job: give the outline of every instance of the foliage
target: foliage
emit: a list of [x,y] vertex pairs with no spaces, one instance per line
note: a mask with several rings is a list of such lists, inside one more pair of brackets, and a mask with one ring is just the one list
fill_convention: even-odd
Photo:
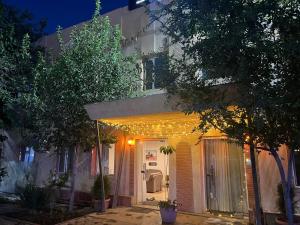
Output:
[[176,210],[178,206],[180,206],[179,202],[178,204],[176,200],[170,201],[172,200],[167,200],[165,201],[159,201],[158,206],[161,208],[173,208],[171,209]]
[[277,151],[281,145],[286,144],[292,150],[299,148],[300,110],[299,90],[300,86],[300,67],[299,63],[300,59],[300,2],[295,0],[280,0],[252,1],[194,0],[190,1],[178,0],[162,5],[162,9],[158,12],[154,12],[154,17],[166,18],[163,25],[164,33],[172,37],[172,47],[177,54],[172,57],[170,63],[171,75],[164,78],[164,85],[171,95],[178,95],[182,101],[181,106],[187,114],[197,113],[201,119],[197,129],[204,133],[211,129],[217,129],[242,144],[256,145],[256,149],[269,151],[274,157],[281,173],[282,182],[287,192],[290,185],[292,173],[290,168],[287,180],[284,175],[283,166]]
[[78,160],[78,155],[83,151],[89,151],[96,145],[97,135],[94,121],[90,120],[84,107],[84,105],[92,103],[122,99],[133,95],[138,86],[139,76],[134,57],[127,57],[122,53],[121,46],[121,33],[120,28],[111,26],[108,17],[100,17],[100,1],[97,0],[95,13],[92,19],[79,28],[75,27],[71,32],[67,41],[63,39],[62,30],[58,27],[57,34],[60,48],[60,52],[53,62],[49,63],[41,56],[37,67],[35,71],[35,88],[32,94],[28,105],[32,110],[35,131],[32,134],[33,145],[38,149],[45,151],[52,149],[58,151],[65,148],[74,150],[73,159],[73,166],[71,184],[71,195],[69,209],[71,212],[73,208],[76,175]]
[[[94,198],[95,199],[99,199],[101,195],[101,177],[102,176],[98,175],[95,180],[91,191]],[[108,199],[110,194],[110,181],[108,176],[106,174],[104,177],[103,175],[104,189],[104,193],[105,199]]]
[[101,144],[105,144],[107,145],[116,143],[118,141],[116,136],[112,134],[104,132],[101,132],[100,135],[100,140]]
[[50,169],[49,177],[48,175],[47,183],[44,185],[48,188],[60,188],[64,187],[67,181],[68,181],[69,175],[68,173],[61,174],[57,174],[57,173],[51,170]]
[[164,32],[171,36],[174,45],[183,51],[181,58],[173,57],[171,66],[172,74],[164,79],[165,86],[171,94],[178,94],[183,101],[184,108],[187,113],[198,112],[202,120],[198,129],[204,132],[211,128],[217,128],[232,137],[239,140],[243,144],[247,136],[251,135],[257,144],[263,145],[268,144],[268,148],[276,148],[282,144],[293,145],[296,138],[291,139],[291,135],[298,135],[299,116],[296,112],[300,107],[298,95],[292,97],[292,93],[297,93],[300,85],[299,76],[300,67],[298,63],[300,48],[298,40],[300,24],[299,17],[300,13],[298,1],[291,0],[287,1],[235,1],[225,2],[221,0],[211,1],[190,1],[178,0],[170,3],[159,12],[161,16],[169,15],[164,25]]
[[[33,65],[35,64],[36,54],[38,50],[42,50],[30,44],[30,41],[36,41],[43,34],[43,30],[46,24],[44,20],[38,25],[33,23],[33,17],[28,11],[21,11],[11,6],[5,4],[0,0],[0,129],[15,128],[20,128],[22,133],[26,129],[30,129],[31,123],[28,112],[24,106],[24,100],[31,88],[33,79],[32,72]],[[2,132],[0,135],[0,161],[3,157],[3,153],[2,144],[5,140],[5,136]],[[0,180],[7,175],[4,168],[0,166]]]
[[160,148],[160,152],[164,154],[165,155],[170,155],[176,151],[174,147],[170,146],[161,146]]
[[54,208],[55,208],[58,195],[58,193],[62,187],[65,187],[67,180],[68,182],[69,175],[68,173],[60,174],[56,173],[56,171],[53,171],[51,169],[46,183],[44,188],[46,192],[47,190],[49,203],[50,211],[51,216],[53,213]]
[[46,208],[49,201],[49,194],[45,189],[41,188],[29,183],[23,188],[19,194],[22,206],[27,208],[32,209],[37,211]]
[[90,103],[122,99],[134,95],[139,77],[134,58],[124,56],[121,50],[121,33],[119,27],[113,27],[107,17],[99,17],[99,6],[97,6],[93,19],[79,28],[75,27],[70,35],[70,39],[66,42],[62,37],[62,31],[59,27],[57,34],[60,46],[60,52],[58,56],[52,64],[48,64],[42,57],[37,68],[35,80],[36,84],[36,89],[32,96],[36,125],[35,139],[38,146],[42,146],[45,151],[51,147],[57,148],[64,147],[73,147],[78,144],[82,150],[90,150],[96,144],[95,123],[90,120],[83,106]]

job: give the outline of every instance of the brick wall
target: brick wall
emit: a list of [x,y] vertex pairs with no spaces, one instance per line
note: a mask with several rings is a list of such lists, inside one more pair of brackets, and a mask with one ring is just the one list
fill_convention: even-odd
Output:
[[129,182],[129,195],[132,196],[134,195],[134,182],[135,178],[134,171],[134,159],[135,151],[136,151],[135,147],[131,147],[130,152],[130,161],[129,168],[130,172],[128,173],[130,173]]
[[179,210],[184,211],[190,211],[190,212],[194,210],[193,189],[192,163],[191,150],[191,146],[186,142],[179,142],[176,147],[176,186],[177,192],[176,194],[178,203],[182,204],[179,208]]
[[250,159],[250,149],[248,145],[244,145],[244,150],[245,154],[246,164],[245,168],[246,172],[247,187],[248,193],[248,205],[250,209],[254,209],[255,205],[255,197],[254,193],[253,178],[252,173],[251,164],[246,161],[249,161]]

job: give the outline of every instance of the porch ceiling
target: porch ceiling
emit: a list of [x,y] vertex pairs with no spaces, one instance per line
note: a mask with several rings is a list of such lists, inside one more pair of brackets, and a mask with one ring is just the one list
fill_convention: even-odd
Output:
[[105,119],[98,120],[116,127],[125,127],[128,132],[133,135],[149,137],[156,138],[160,137],[183,136],[187,136],[192,134],[194,128],[197,126],[199,119],[195,114],[191,115],[186,115],[180,112],[173,112],[169,113],[164,113],[143,115],[124,117],[120,117]]

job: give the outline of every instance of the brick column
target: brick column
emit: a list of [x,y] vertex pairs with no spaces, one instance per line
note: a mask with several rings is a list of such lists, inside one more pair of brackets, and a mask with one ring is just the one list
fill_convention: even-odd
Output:
[[182,204],[179,208],[179,210],[192,212],[194,210],[194,206],[193,185],[192,162],[191,149],[191,145],[186,142],[179,142],[177,146],[176,147],[176,189],[177,193],[176,194],[178,203]]

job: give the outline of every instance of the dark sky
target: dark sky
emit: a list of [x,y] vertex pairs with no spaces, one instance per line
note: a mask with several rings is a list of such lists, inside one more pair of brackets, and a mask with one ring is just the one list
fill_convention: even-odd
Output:
[[[89,20],[92,16],[95,6],[95,0],[4,0],[5,3],[12,5],[24,10],[25,9],[29,10],[37,21],[42,18],[48,18],[48,24],[45,31],[49,34],[55,32],[57,26],[59,25],[65,28],[83,21]],[[102,13],[104,13],[123,6],[127,5],[128,0],[102,0]]]

